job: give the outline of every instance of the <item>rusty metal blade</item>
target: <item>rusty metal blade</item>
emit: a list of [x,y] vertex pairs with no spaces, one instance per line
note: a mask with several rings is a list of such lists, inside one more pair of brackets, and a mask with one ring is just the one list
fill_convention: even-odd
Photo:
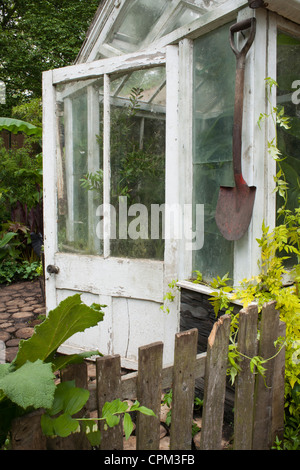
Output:
[[221,186],[220,188],[215,217],[218,228],[225,239],[235,241],[240,239],[247,231],[251,220],[256,191],[256,187],[252,186],[250,187],[246,184],[239,187],[227,187]]

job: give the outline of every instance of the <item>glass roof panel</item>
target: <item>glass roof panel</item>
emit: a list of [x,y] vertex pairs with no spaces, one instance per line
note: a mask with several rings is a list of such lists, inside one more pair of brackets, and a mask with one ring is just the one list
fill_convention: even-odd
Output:
[[97,58],[100,58],[134,52],[142,49],[148,46],[154,41],[171,32],[183,26],[191,23],[206,13],[214,9],[228,0],[126,0],[117,17],[99,48]]
[[168,6],[171,2],[171,0],[157,0],[153,1],[145,0],[131,0],[126,7],[125,14],[121,14],[123,18],[116,22],[108,38],[107,43],[113,47],[124,52],[131,52],[137,50],[140,44],[142,43]]
[[201,15],[200,11],[196,11],[189,8],[183,8],[185,9],[181,9],[179,13],[169,22],[168,23],[166,28],[164,31],[164,35],[169,33],[186,24],[188,24],[200,17]]

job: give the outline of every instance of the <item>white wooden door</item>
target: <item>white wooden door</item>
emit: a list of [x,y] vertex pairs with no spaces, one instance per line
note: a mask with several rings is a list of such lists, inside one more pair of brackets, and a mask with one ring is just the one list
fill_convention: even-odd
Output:
[[[46,277],[46,303],[48,312],[69,295],[82,293],[82,300],[88,304],[95,302],[106,305],[104,321],[97,326],[74,336],[60,350],[68,354],[76,351],[97,349],[106,354],[120,354],[125,367],[135,367],[139,346],[160,340],[165,344],[164,362],[172,360],[174,334],[178,329],[178,300],[171,307],[175,313],[166,315],[161,308],[167,284],[176,276],[176,241],[151,233],[148,240],[142,234],[145,224],[149,230],[153,219],[142,217],[141,207],[149,211],[155,205],[156,209],[169,200],[173,203],[178,199],[178,154],[176,134],[178,114],[178,51],[176,45],[160,51],[131,55],[63,68],[43,73],[44,127],[44,242]],[[170,168],[171,182],[165,175],[165,168]]]

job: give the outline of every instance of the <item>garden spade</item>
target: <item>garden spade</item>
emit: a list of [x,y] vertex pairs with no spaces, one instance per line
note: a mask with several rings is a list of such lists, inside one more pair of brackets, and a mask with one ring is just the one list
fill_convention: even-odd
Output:
[[[245,181],[242,174],[241,156],[242,140],[242,127],[244,92],[244,76],[246,56],[254,40],[256,28],[256,21],[254,17],[235,24],[230,28],[230,44],[232,49],[236,56],[236,74],[235,95],[234,114],[233,137],[233,164],[235,187],[229,187],[221,186],[220,188],[215,217],[217,225],[222,235],[228,240],[237,240],[241,238],[247,230],[251,220],[256,190],[256,186],[249,187]],[[234,41],[234,34],[250,28],[250,33],[248,39],[239,52]]]

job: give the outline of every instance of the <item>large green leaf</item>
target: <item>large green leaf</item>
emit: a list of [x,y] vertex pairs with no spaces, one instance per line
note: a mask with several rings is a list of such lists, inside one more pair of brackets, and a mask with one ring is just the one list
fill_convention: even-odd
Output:
[[83,362],[87,358],[89,358],[93,356],[103,356],[99,351],[95,350],[96,351],[91,351],[78,354],[60,356],[52,360],[53,368],[55,370],[61,370],[69,365],[74,364],[79,364]]
[[55,436],[66,437],[78,430],[79,426],[79,422],[70,415],[65,413],[64,413],[56,418],[52,418],[46,414],[42,415],[41,420],[41,425],[43,433],[47,436]]
[[96,326],[102,320],[104,315],[101,310],[88,306],[82,303],[80,294],[76,294],[63,301],[53,310],[49,314],[45,321],[36,327],[34,333],[30,339],[21,341],[19,346],[19,350],[13,363],[16,368],[20,367],[28,361],[34,362],[38,359],[43,361],[52,360],[52,356],[61,344],[62,344],[69,338],[75,334],[83,331],[90,327]]
[[47,435],[57,435],[64,437],[76,431],[79,425],[78,421],[72,418],[72,416],[80,411],[86,403],[89,398],[89,391],[81,388],[75,387],[75,381],[67,381],[59,384],[56,388],[52,408],[48,410],[46,414],[42,416],[41,423],[43,432]]
[[18,234],[11,232],[7,232],[9,233],[4,234],[3,238],[0,241],[0,248],[4,248],[10,241],[11,239],[17,235]]
[[6,397],[7,397],[13,402],[24,409],[31,407],[36,409],[41,408],[51,408],[54,397],[55,389],[54,377],[51,364],[46,364],[39,360],[32,362],[28,362],[18,369],[3,375],[0,381],[0,389]]
[[87,402],[89,398],[90,394],[88,390],[75,387],[77,388],[69,389],[67,393],[65,399],[65,413],[72,415],[73,415],[79,412]]
[[42,129],[24,121],[16,119],[3,117],[0,117],[0,130],[4,129],[16,134],[19,132],[23,132],[27,135],[37,135],[38,137],[42,137]]
[[123,402],[119,399],[117,399],[110,402],[106,402],[103,407],[102,410],[102,418],[106,418],[117,413],[122,413],[126,412],[128,408],[128,404],[127,402]]
[[65,404],[65,396],[68,392],[70,389],[74,389],[75,387],[75,382],[74,380],[72,381],[68,381],[59,383],[56,387],[53,403],[51,409],[47,410],[48,414],[51,416],[57,415],[59,413],[64,410]]
[[52,407],[49,411],[49,415],[54,416],[62,411],[65,413],[72,415],[77,413],[81,410],[88,400],[90,395],[89,391],[81,388],[75,387],[75,381],[61,382],[56,388],[54,399]]
[[63,414],[54,420],[53,419],[54,430],[54,434],[61,437],[66,437],[73,433],[78,429],[79,425],[78,421],[77,420],[72,418],[69,414]]
[[126,440],[128,440],[133,430],[134,425],[133,424],[131,417],[129,413],[125,413],[124,416],[123,424],[124,428],[125,436]]
[[6,375],[8,374],[11,368],[11,364],[9,363],[3,363],[5,364],[0,364],[0,379],[1,379]]

